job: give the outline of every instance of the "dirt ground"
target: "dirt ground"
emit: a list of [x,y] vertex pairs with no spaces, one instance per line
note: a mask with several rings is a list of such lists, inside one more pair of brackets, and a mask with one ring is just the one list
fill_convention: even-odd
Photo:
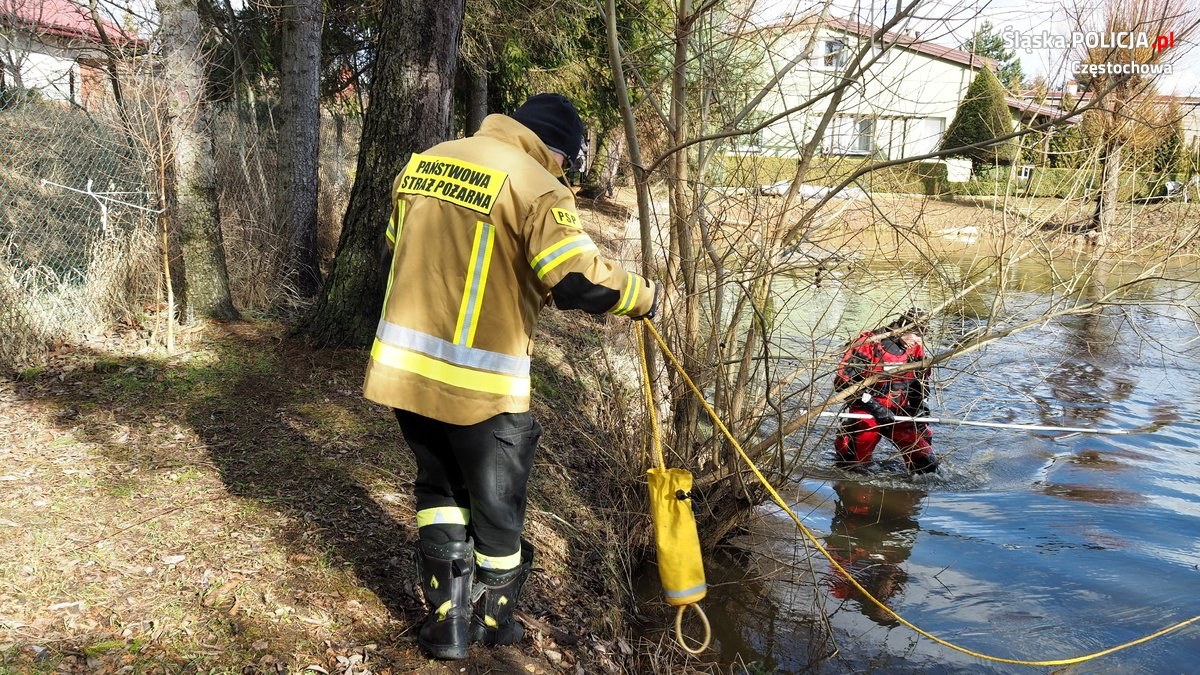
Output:
[[[534,369],[535,410],[546,430],[534,475],[527,535],[539,551],[519,615],[530,631],[514,648],[472,648],[470,660],[451,664],[428,661],[415,645],[414,634],[424,613],[409,554],[416,535],[410,494],[414,470],[388,410],[365,401],[359,392],[367,353],[356,349],[314,351],[287,336],[287,326],[268,322],[213,323],[185,333],[176,356],[149,348],[144,331],[130,330],[59,348],[42,364],[0,383],[0,585],[0,674],[40,672],[135,673],[575,673],[642,672],[626,639],[628,541],[638,541],[643,515],[631,519],[617,496],[604,495],[608,448],[621,447],[577,410],[594,410],[601,395],[585,370],[604,332],[628,327],[584,317],[549,321]],[[572,366],[564,351],[580,355]]]

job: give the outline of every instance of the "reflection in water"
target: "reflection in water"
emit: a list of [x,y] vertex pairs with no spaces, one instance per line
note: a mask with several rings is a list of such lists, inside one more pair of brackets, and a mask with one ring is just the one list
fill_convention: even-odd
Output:
[[1053,497],[1102,505],[1138,505],[1143,504],[1147,501],[1143,496],[1130,491],[1115,489],[1111,487],[1099,486],[1072,485],[1047,482],[1040,488],[1043,493]]
[[[920,491],[887,489],[853,481],[839,481],[834,486],[837,496],[834,515],[825,544],[830,553],[845,570],[849,571],[860,584],[878,600],[885,601],[901,594],[909,577],[901,565],[909,557],[919,529],[917,518],[925,493]],[[841,600],[856,600],[863,614],[878,624],[888,626],[897,624],[895,618],[865,597],[839,572],[832,568],[824,580],[833,596]]]
[[[808,568],[795,559],[772,559],[768,557],[752,562],[746,554],[719,548],[706,558],[706,576],[709,583],[709,595],[702,604],[711,623],[713,638],[712,648],[721,663],[736,664],[733,672],[758,673],[797,673],[810,671],[812,665],[828,660],[837,650],[830,640],[826,624],[814,601],[811,582],[787,583]],[[699,635],[702,631],[692,612],[685,612],[683,626],[685,635]],[[647,593],[657,595],[660,591],[656,575]],[[671,607],[662,625],[671,626],[675,608]]]

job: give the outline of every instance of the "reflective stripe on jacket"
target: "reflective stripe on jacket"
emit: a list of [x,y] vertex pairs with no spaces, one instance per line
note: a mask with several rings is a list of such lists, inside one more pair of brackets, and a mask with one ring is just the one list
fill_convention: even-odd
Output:
[[393,184],[393,207],[386,234],[393,256],[383,310],[366,375],[364,395],[373,401],[453,424],[473,424],[503,412],[526,412],[530,404],[530,358],[533,334],[540,309],[552,299],[558,308],[641,317],[650,311],[656,290],[651,282],[604,259],[582,227],[571,190],[556,179],[563,174],[552,154],[533,132],[509,117],[491,114],[474,137],[443,143],[413,157]]

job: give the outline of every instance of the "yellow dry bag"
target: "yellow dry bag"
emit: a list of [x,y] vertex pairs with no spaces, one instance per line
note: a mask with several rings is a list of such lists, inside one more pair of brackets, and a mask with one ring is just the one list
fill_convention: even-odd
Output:
[[[639,330],[637,334],[651,433],[658,467],[647,470],[651,518],[653,522],[660,578],[668,604],[678,607],[675,622],[676,640],[683,649],[692,654],[701,654],[711,641],[711,627],[704,612],[697,603],[705,597],[707,590],[697,529],[692,507],[691,489],[693,482],[692,475],[687,470],[666,468],[658,431],[648,365],[643,338]],[[698,647],[691,647],[684,641],[682,622],[684,612],[690,606],[699,617],[705,633]],[[661,338],[647,318],[644,325],[661,342]]]
[[691,501],[692,475],[687,470],[652,468],[647,471],[650,499],[650,510],[654,527],[660,578],[668,603],[677,606],[694,604],[705,597],[707,590],[699,540]]

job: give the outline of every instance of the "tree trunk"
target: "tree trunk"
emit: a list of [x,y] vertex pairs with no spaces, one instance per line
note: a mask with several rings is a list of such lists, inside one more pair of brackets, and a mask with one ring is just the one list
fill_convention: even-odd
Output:
[[[694,240],[691,193],[689,189],[688,150],[680,149],[669,161],[671,252],[674,258],[668,261],[668,282],[672,288],[682,288],[682,298],[671,304],[677,309],[672,321],[673,344],[689,377],[701,387],[705,386],[697,356],[701,346],[699,342],[699,295],[697,291],[697,248]],[[689,138],[686,72],[694,18],[691,0],[679,0],[675,28],[675,50],[671,88],[670,121],[672,132],[672,145],[679,147]],[[688,395],[676,404],[674,419],[675,442],[677,450],[687,460],[694,458],[697,449],[695,445],[700,406],[693,396]],[[681,377],[673,373],[672,382],[676,391],[686,391]]]
[[211,122],[211,108],[205,100],[204,60],[201,45],[202,38],[195,0],[155,0],[162,19],[161,34],[164,47],[166,79],[171,93],[168,104],[173,154],[169,175],[173,178],[167,185],[167,206],[181,252],[184,281],[181,306],[183,321],[190,321],[199,316],[216,319],[236,319],[238,314],[232,302],[216,197],[214,152]]
[[600,142],[591,167],[584,180],[580,196],[592,199],[598,199],[611,197],[615,190],[616,180],[621,158],[624,153],[624,136],[620,129],[611,129],[599,135]]
[[317,244],[318,158],[320,118],[319,104],[320,54],[323,5],[321,0],[298,0],[281,4],[282,36],[282,54],[280,66],[280,96],[282,104],[282,121],[278,146],[279,172],[279,196],[276,200],[280,224],[288,234],[289,248],[285,269],[286,281],[300,297],[312,297],[319,291],[321,280]]
[[474,134],[480,127],[483,120],[488,114],[488,73],[483,68],[477,69],[469,66],[466,70],[468,85],[468,96],[466,116],[465,134],[469,136]]
[[1091,224],[1089,231],[1099,238],[1106,236],[1110,232],[1116,221],[1120,173],[1122,160],[1122,147],[1120,142],[1108,144],[1102,159],[1102,169],[1101,184]]
[[[371,96],[365,116],[356,174],[331,275],[314,308],[297,329],[319,346],[371,343],[381,310],[387,270],[379,258],[386,248],[384,234],[389,214],[392,181],[412,154],[448,138],[455,68],[466,0],[445,3],[437,0],[385,0],[380,12],[381,20],[378,53],[373,72]],[[392,289],[402,294],[406,289]]]

